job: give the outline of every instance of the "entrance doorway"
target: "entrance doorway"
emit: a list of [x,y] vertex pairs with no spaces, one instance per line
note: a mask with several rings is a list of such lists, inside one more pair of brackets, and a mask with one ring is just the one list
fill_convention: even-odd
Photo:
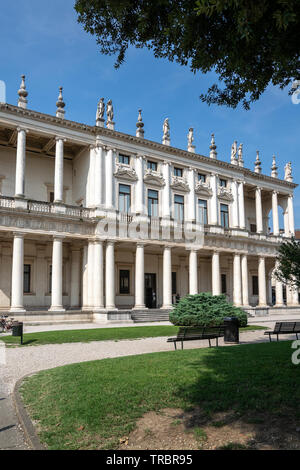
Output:
[[146,307],[151,309],[156,308],[157,308],[157,304],[156,283],[156,274],[149,273],[151,274],[145,274],[145,303]]

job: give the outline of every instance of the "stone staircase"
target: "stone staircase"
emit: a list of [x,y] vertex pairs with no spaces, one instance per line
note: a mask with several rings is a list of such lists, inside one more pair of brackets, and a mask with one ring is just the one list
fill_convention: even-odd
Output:
[[131,313],[131,317],[134,323],[158,322],[165,322],[169,321],[169,310],[152,309],[148,311],[132,311]]

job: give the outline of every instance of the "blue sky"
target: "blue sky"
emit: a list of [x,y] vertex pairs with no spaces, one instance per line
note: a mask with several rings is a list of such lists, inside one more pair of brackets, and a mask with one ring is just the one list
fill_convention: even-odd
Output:
[[[270,87],[250,111],[245,111],[240,107],[235,110],[224,107],[208,106],[200,101],[199,96],[211,84],[215,82],[215,75],[192,74],[189,69],[167,61],[155,59],[149,51],[132,49],[128,52],[126,62],[118,71],[113,68],[115,58],[100,55],[95,38],[85,33],[81,25],[77,23],[77,15],[73,8],[74,0],[53,0],[49,2],[42,0],[15,0],[11,2],[0,0],[1,9],[0,46],[0,79],[7,83],[7,103],[16,104],[21,74],[25,73],[29,98],[29,108],[51,114],[55,113],[59,85],[63,86],[66,105],[66,118],[94,125],[97,103],[100,97],[113,100],[115,113],[116,129],[131,134],[135,134],[138,109],[142,107],[146,138],[160,142],[164,117],[170,117],[171,135],[171,145],[186,149],[188,128],[194,126],[196,151],[208,156],[211,132],[215,133],[219,159],[230,161],[231,146],[234,140],[244,144],[245,166],[253,170],[256,150],[260,150],[263,172],[270,175],[272,156],[275,152],[281,178],[284,174],[284,165],[290,160],[293,165],[294,181],[298,182],[299,164],[299,129],[300,105],[294,105],[285,91]],[[295,212],[296,226],[300,228],[300,188],[295,191]]]

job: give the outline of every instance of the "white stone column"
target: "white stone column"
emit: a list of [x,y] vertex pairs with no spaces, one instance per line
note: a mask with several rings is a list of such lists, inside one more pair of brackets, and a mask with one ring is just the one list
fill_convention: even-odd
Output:
[[63,191],[64,157],[64,144],[65,140],[60,137],[56,137],[56,142],[55,165],[55,170],[54,193],[54,203],[63,203]]
[[135,168],[138,179],[136,182],[136,191],[135,210],[136,214],[144,215],[145,213],[144,191],[144,156],[140,155],[137,155]]
[[106,278],[105,282],[106,302],[106,310],[116,310],[115,301],[115,269],[114,242],[108,240],[106,247]]
[[172,264],[171,247],[166,246],[165,248],[164,246],[163,261],[163,304],[162,309],[171,309],[172,307]]
[[87,301],[89,309],[92,309],[94,306],[94,242],[93,240],[89,240],[87,250]]
[[189,256],[189,293],[190,295],[194,295],[198,294],[198,254],[196,250],[191,250]]
[[294,236],[295,235],[294,216],[293,197],[294,196],[290,195],[288,197],[288,212],[289,228],[290,236]]
[[276,299],[276,303],[275,306],[277,307],[281,307],[284,305],[283,292],[283,283],[276,279],[275,282]]
[[170,172],[170,163],[166,161],[163,164],[163,175],[165,182],[165,184],[163,188],[163,208],[162,214],[164,218],[170,218],[171,212],[171,207],[170,186],[170,177],[171,179]]
[[53,240],[52,266],[52,286],[51,305],[50,312],[61,312],[65,311],[63,307],[63,237],[55,236]]
[[220,295],[221,293],[221,284],[220,263],[220,253],[216,251],[216,252],[213,253],[212,258],[212,293],[215,297],[215,295]]
[[188,195],[188,219],[191,223],[192,222],[196,221],[196,208],[195,187],[195,171],[193,168],[189,168],[188,173],[188,182],[190,190],[190,191]]
[[114,205],[114,180],[115,158],[115,150],[111,148],[107,148],[106,161],[105,169],[106,181],[105,180],[106,186],[106,201],[105,205],[106,209],[111,210],[115,210]]
[[80,305],[80,269],[81,253],[79,247],[71,247],[71,281],[70,304],[71,308],[77,307],[77,309]]
[[103,265],[103,242],[99,240],[94,240],[94,261],[93,270],[94,300],[94,306],[93,311],[102,311],[104,308],[104,297],[103,292],[104,288],[103,277],[104,270]]
[[284,233],[285,237],[289,237],[290,236],[289,221],[289,215],[288,210],[287,208],[284,212]]
[[256,190],[256,217],[257,233],[263,233],[263,226],[262,207],[261,192],[261,188],[257,187]]
[[238,184],[238,191],[239,211],[239,225],[241,229],[245,229],[246,227],[245,209],[244,194],[244,183],[243,181],[239,181]]
[[234,228],[238,228],[239,226],[239,216],[238,197],[238,184],[236,180],[233,180],[232,183],[232,192],[233,196],[232,211],[232,227]]
[[248,307],[249,305],[249,290],[248,271],[248,259],[246,254],[243,254],[241,258],[242,281],[242,294],[243,306]]
[[278,204],[278,193],[277,191],[273,191],[272,194],[272,204],[273,222],[273,234],[276,236],[280,235],[279,234],[279,223]]
[[218,175],[214,174],[211,174],[210,179],[210,184],[212,191],[212,196],[210,200],[210,210],[210,224],[213,225],[218,225],[219,218],[218,215]]
[[16,168],[15,191],[15,197],[25,198],[25,177],[26,155],[26,135],[27,131],[25,129],[17,127],[17,133],[18,131],[17,139],[17,143],[16,164]]
[[235,306],[241,306],[242,304],[242,292],[241,271],[241,258],[240,254],[236,253],[234,254],[233,265],[233,302]]
[[82,258],[82,308],[83,310],[87,310],[89,309],[88,304],[88,246],[84,245],[83,249]]
[[99,208],[102,204],[102,189],[103,191],[102,177],[103,157],[104,151],[103,147],[101,145],[97,145],[94,150],[94,201],[94,205]]
[[138,310],[139,309],[145,309],[145,284],[144,261],[144,244],[138,243],[136,247],[135,271],[135,305],[134,309]]
[[20,233],[15,233],[13,243],[12,269],[11,301],[11,307],[10,311],[13,313],[21,312],[25,312],[24,305],[23,297],[24,287],[24,234]]
[[266,280],[265,259],[264,257],[259,257],[258,264],[258,273],[259,293],[259,304],[257,304],[261,307],[263,307],[267,306],[267,301]]

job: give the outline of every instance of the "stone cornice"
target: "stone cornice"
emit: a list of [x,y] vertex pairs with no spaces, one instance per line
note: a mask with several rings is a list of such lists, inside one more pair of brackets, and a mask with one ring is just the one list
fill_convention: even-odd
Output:
[[60,118],[28,109],[24,109],[16,106],[4,103],[0,103],[0,111],[4,111],[14,115],[21,115],[25,117],[39,121],[47,122],[61,127],[75,130],[85,132],[98,138],[102,136],[116,138],[127,143],[137,144],[145,148],[156,150],[168,155],[173,155],[197,162],[203,162],[212,166],[222,168],[233,171],[252,178],[257,181],[266,182],[287,188],[294,189],[298,186],[297,184],[266,175],[256,173],[249,169],[231,164],[222,160],[214,159],[195,153],[169,146],[164,145],[156,142],[130,135],[117,131],[96,126],[92,126]]

